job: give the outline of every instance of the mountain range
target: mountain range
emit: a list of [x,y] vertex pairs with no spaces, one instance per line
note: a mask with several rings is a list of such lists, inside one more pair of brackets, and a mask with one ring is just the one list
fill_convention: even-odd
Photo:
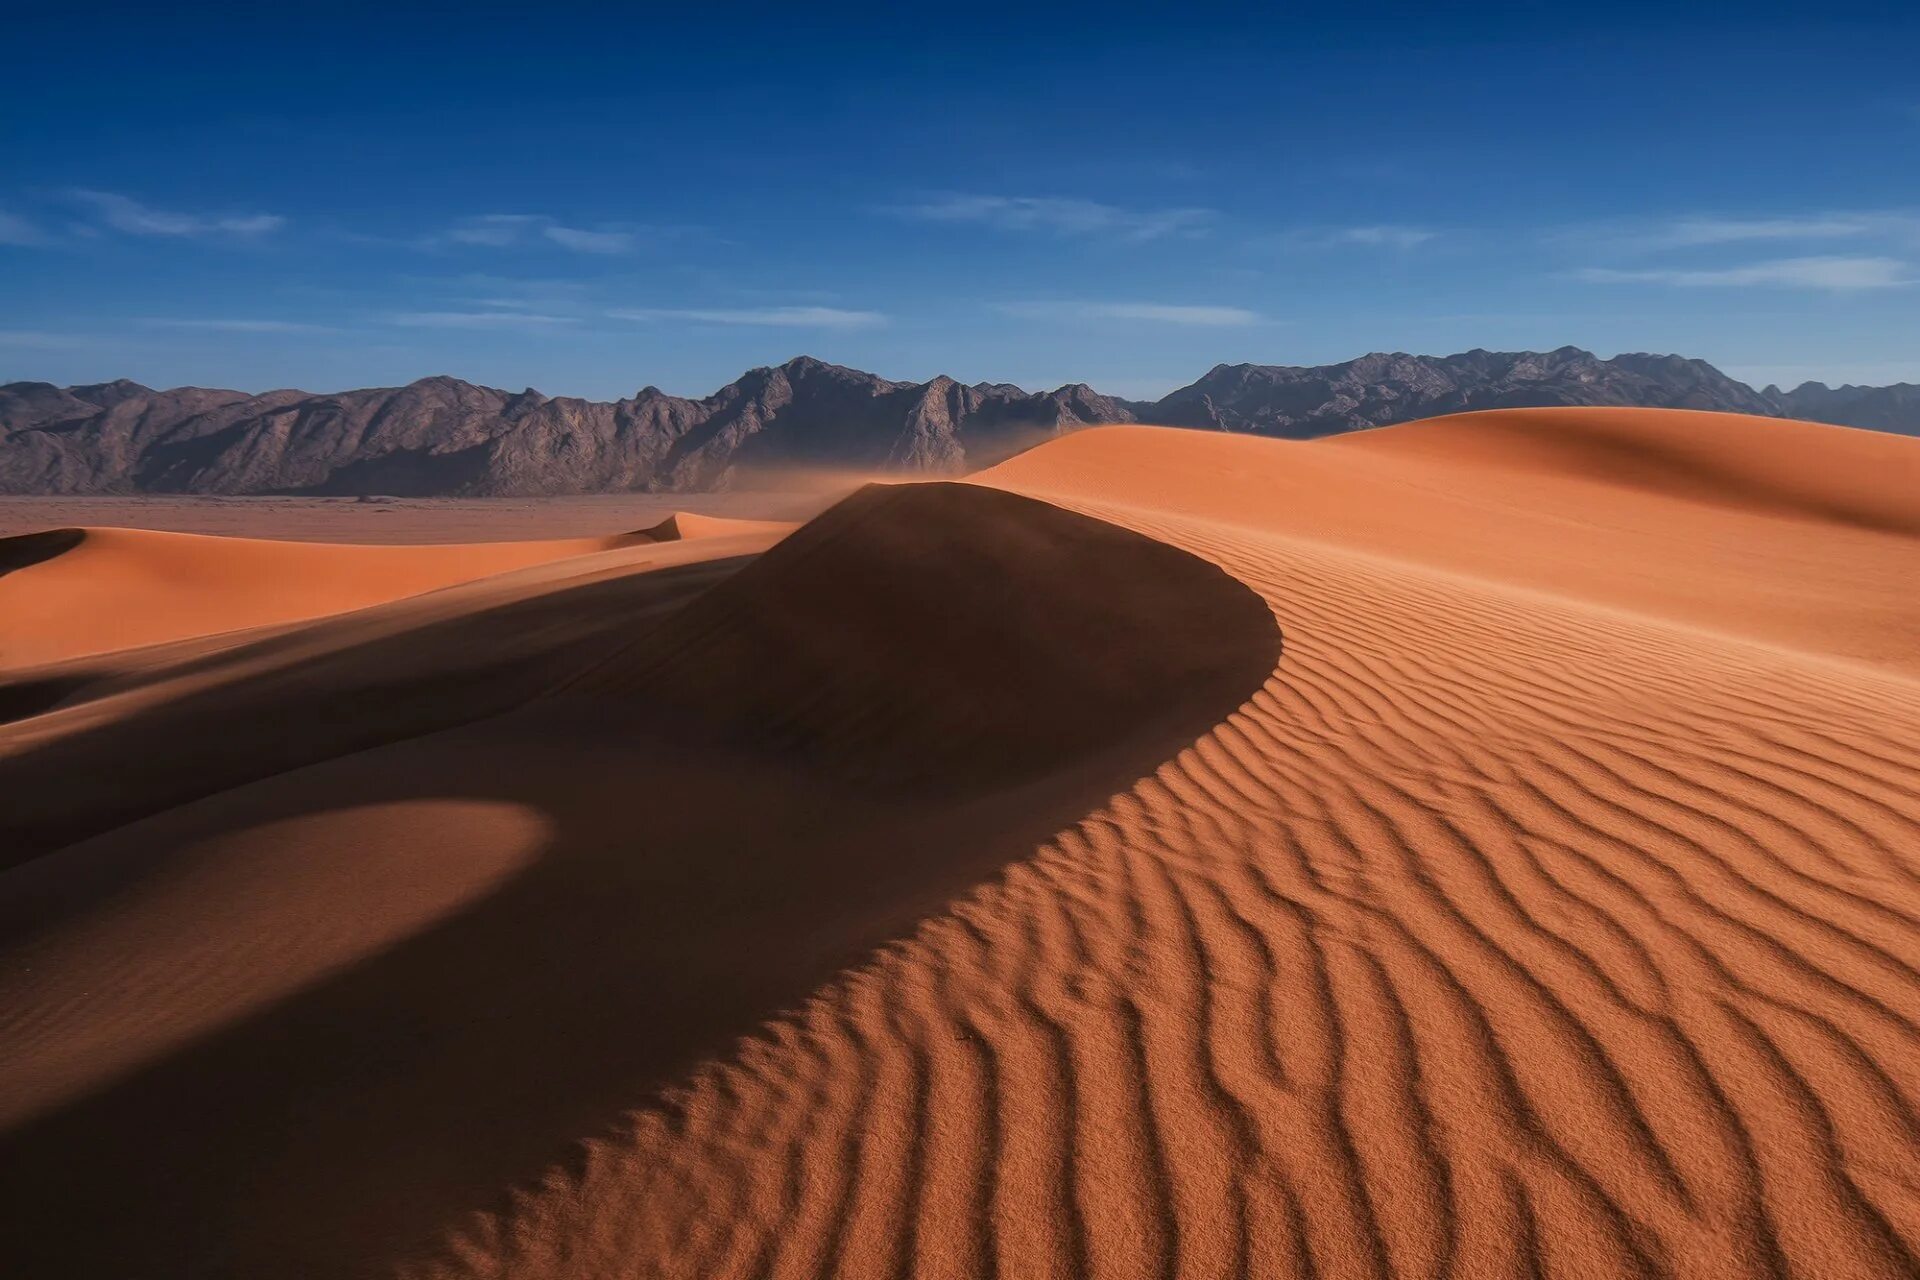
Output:
[[1920,436],[1920,386],[1752,388],[1702,361],[1669,355],[1625,354],[1607,359],[1568,346],[1548,353],[1474,351],[1442,357],[1378,353],[1327,366],[1223,365],[1156,402],[1117,400],[1080,383],[1038,393],[1007,384],[893,381],[806,357],[751,371],[704,399],[677,398],[650,386],[628,399],[604,402],[495,389],[441,376],[403,386],[321,394],[282,389],[259,394],[189,387],[158,391],[127,381],[65,387],[29,381],[0,385],[0,494],[157,493],[363,495],[523,495],[722,489],[755,469],[794,466],[950,473],[990,464],[1048,436],[1096,423],[1138,422],[1305,439],[1467,410],[1560,405],[1617,405],[1712,410],[1810,420]]

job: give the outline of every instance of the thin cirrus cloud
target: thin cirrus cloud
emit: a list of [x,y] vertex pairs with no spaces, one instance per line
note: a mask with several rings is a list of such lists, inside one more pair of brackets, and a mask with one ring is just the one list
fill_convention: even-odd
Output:
[[814,306],[782,306],[778,307],[735,309],[661,308],[623,309],[607,312],[609,318],[640,321],[682,321],[715,325],[839,329],[843,330],[879,327],[887,323],[887,317],[881,312]]
[[24,217],[0,209],[0,245],[23,247],[39,246],[48,243],[49,237],[36,225]]
[[483,330],[541,330],[577,323],[577,318],[540,313],[495,310],[491,311],[438,311],[393,313],[385,317],[388,324],[413,328]]
[[1816,242],[1842,240],[1920,243],[1920,213],[1903,210],[1855,210],[1748,216],[1703,214],[1578,226],[1553,232],[1550,239],[1641,253],[1756,243]]
[[448,242],[464,245],[490,247],[507,247],[520,242],[531,229],[546,221],[541,215],[507,214],[486,214],[463,219],[439,235],[429,239],[433,243]]
[[[508,248],[547,243],[573,252],[603,255],[617,255],[632,252],[641,242],[641,232],[631,227],[582,228],[565,225],[547,215],[497,213],[478,215],[462,219],[444,231],[425,238],[421,243],[424,248],[442,248],[449,245],[495,248]],[[656,228],[650,230],[655,237],[665,233],[666,229]]]
[[240,215],[222,214],[216,215],[164,210],[147,205],[123,194],[91,189],[76,189],[68,193],[72,200],[91,210],[101,225],[128,235],[158,237],[187,237],[227,235],[247,237],[264,235],[285,226],[286,219],[278,215],[260,213]]
[[1004,314],[1031,319],[1072,322],[1109,320],[1196,327],[1231,327],[1262,323],[1265,317],[1251,310],[1230,306],[1101,301],[1030,301],[1000,304],[995,308]]
[[1082,199],[974,194],[950,194],[892,208],[887,212],[921,222],[977,225],[1010,232],[1034,232],[1071,237],[1102,238],[1125,242],[1143,242],[1169,237],[1194,237],[1205,235],[1218,214],[1209,208],[1185,207],[1157,209],[1131,209]]
[[632,232],[612,230],[590,230],[550,224],[542,229],[542,233],[549,241],[576,252],[600,254],[620,254],[630,252],[636,243]]
[[1880,257],[1811,256],[1771,260],[1724,268],[1700,269],[1638,269],[1584,268],[1574,273],[1575,278],[1589,282],[1623,284],[1643,283],[1682,287],[1780,287],[1843,292],[1904,287],[1920,281],[1911,265],[1899,259]]
[[324,332],[330,331],[328,327],[316,324],[274,319],[219,318],[149,318],[139,321],[142,325],[153,328],[237,334],[290,334]]
[[1365,225],[1341,228],[1331,233],[1328,238],[1331,243],[1397,249],[1410,249],[1435,239],[1438,233],[1426,228],[1398,225]]
[[0,347],[33,351],[71,351],[96,349],[102,345],[101,340],[94,336],[36,330],[0,330]]
[[1762,218],[1683,218],[1648,234],[1647,241],[1655,247],[1681,248],[1762,241],[1780,241],[1849,238],[1872,234],[1876,230],[1888,228],[1886,220],[1880,217],[1854,214],[1823,215]]

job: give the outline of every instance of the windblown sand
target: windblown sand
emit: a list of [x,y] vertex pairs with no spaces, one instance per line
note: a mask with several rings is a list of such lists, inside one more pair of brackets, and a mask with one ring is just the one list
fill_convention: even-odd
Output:
[[1082,431],[962,483],[869,487],[800,528],[682,519],[641,534],[509,548],[305,548],[295,575],[286,545],[114,532],[1,544],[0,702],[0,1198],[0,1261],[28,1276],[811,1277],[1459,1276],[1912,1277],[1920,1254],[1920,442],[1805,424],[1638,409],[1469,414],[1304,445],[1139,427]]

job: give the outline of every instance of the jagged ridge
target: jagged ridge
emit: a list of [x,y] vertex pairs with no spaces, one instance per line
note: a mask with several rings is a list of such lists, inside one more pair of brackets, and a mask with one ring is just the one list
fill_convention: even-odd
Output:
[[1145,422],[1308,438],[1466,410],[1561,405],[1630,405],[1788,416],[1905,433],[1920,433],[1920,387],[1752,389],[1698,359],[1629,353],[1606,360],[1570,346],[1549,353],[1472,351],[1444,358],[1378,353],[1331,366],[1224,365],[1151,405],[1103,396],[1081,383],[1038,394],[1005,384],[963,385],[943,376],[924,383],[898,382],[805,357],[751,371],[706,399],[686,399],[647,387],[628,400],[601,402],[484,387],[443,376],[402,386],[319,395],[284,389],[259,395],[191,387],[159,392],[127,381],[64,388],[26,381],[0,387],[0,493],[119,493],[521,495],[624,491],[691,491],[726,487],[744,467],[789,465],[870,468],[943,475],[991,464],[1040,438],[1099,422]]

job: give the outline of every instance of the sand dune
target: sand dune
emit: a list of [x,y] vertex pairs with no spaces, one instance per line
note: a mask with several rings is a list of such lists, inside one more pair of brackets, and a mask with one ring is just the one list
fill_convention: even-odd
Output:
[[[1477,413],[1307,445],[1132,427],[1070,435],[961,484],[870,488],[787,538],[756,529],[602,551],[231,643],[67,663],[59,706],[0,728],[0,788],[19,865],[0,876],[1,1254],[33,1276],[1475,1276],[1898,1277],[1920,1273],[1920,581],[1920,443],[1798,424],[1627,409]],[[188,741],[204,761],[157,760]]]
[[636,533],[657,542],[665,542],[749,534],[775,534],[789,532],[794,526],[788,522],[750,520],[712,516],[677,510],[660,522]]
[[63,529],[0,541],[0,669],[36,666],[78,656],[337,613],[513,569],[626,545],[636,539],[613,537],[526,542],[393,546],[348,546],[106,528]]

